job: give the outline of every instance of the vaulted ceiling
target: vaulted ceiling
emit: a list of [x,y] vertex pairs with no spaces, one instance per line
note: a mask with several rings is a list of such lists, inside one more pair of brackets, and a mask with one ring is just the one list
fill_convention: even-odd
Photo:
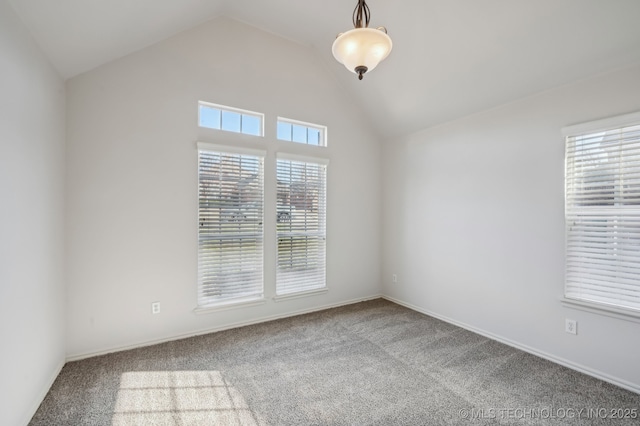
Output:
[[377,68],[360,81],[334,60],[331,54],[331,45],[337,33],[351,29],[351,14],[357,0],[9,0],[48,57],[64,78],[72,77],[214,18],[224,16],[241,21],[309,47],[362,109],[383,139],[408,133],[515,100],[534,93],[614,69],[640,62],[640,0],[367,0],[372,13],[371,27],[386,26],[394,44],[392,54]]

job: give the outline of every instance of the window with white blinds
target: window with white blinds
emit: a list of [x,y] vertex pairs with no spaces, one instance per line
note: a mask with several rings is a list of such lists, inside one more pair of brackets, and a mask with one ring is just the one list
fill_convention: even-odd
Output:
[[[640,114],[626,116],[566,129],[566,169],[565,212],[567,233],[566,242],[566,265],[565,298],[606,305],[615,309],[640,311]],[[600,125],[615,123],[615,127],[596,129]]]
[[198,307],[204,307],[219,304],[258,299],[263,298],[263,181],[264,153],[259,151],[239,150],[228,151],[229,147],[219,147],[206,144],[198,144],[199,156],[199,236],[198,259]]
[[276,295],[284,295],[326,288],[326,162],[278,153],[277,164],[277,253]]

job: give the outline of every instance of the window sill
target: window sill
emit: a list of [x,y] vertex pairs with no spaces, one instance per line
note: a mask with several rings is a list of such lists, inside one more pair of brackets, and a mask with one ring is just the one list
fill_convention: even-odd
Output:
[[226,302],[218,304],[213,305],[199,306],[192,311],[196,314],[205,314],[222,311],[238,308],[242,308],[262,305],[262,304],[266,303],[266,299],[262,298],[258,298],[260,299],[255,299],[235,301]]
[[602,315],[633,322],[640,323],[640,312],[632,310],[610,306],[603,304],[594,303],[572,299],[561,297],[560,301],[563,306],[572,309],[580,310],[596,314]]
[[301,298],[315,295],[322,294],[328,292],[328,288],[324,286],[323,288],[306,291],[281,295],[277,295],[273,297],[274,301],[278,302],[286,300]]

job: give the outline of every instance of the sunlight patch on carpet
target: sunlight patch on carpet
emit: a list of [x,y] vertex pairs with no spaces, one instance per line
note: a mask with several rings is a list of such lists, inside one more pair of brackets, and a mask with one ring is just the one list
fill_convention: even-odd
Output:
[[228,382],[219,371],[138,371],[122,373],[111,426],[150,425],[200,425],[205,424],[254,425],[263,424],[250,409],[242,394]]

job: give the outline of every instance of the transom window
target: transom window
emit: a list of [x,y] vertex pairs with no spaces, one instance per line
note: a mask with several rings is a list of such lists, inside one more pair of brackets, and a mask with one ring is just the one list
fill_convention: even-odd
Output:
[[309,123],[305,123],[289,119],[279,117],[277,123],[277,138],[281,140],[317,146],[326,146],[326,127]]
[[264,132],[263,127],[264,115],[260,113],[199,101],[199,126],[202,127],[257,136],[263,136]]

